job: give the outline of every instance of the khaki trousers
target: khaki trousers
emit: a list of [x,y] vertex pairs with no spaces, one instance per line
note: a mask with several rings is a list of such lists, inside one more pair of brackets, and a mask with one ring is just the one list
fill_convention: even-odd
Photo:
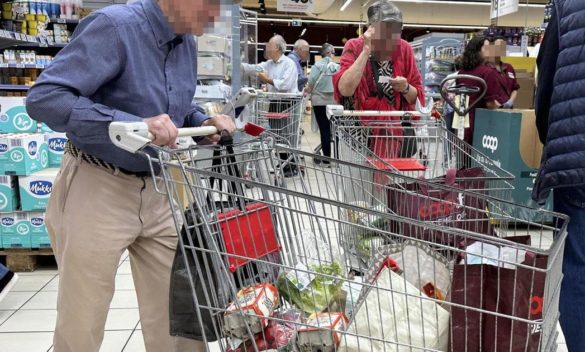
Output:
[[114,293],[115,277],[121,256],[125,250],[129,250],[131,268],[138,298],[140,318],[147,352],[190,351],[201,351],[205,349],[202,342],[169,336],[169,293],[171,268],[177,243],[176,229],[167,198],[155,191],[152,177],[142,178],[109,172],[66,154],[60,172],[55,182],[47,210],[46,221],[60,273],[57,322],[54,337],[54,352],[98,352],[102,343],[109,306]]

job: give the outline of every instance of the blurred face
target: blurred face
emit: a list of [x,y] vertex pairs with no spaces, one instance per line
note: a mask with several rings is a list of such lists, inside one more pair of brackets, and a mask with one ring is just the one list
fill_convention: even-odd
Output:
[[173,27],[176,33],[181,34],[193,34],[198,36],[203,34],[206,28],[209,28],[215,21],[219,19],[222,14],[227,8],[227,6],[239,3],[241,1],[221,0],[158,0],[159,5],[170,23]]
[[267,57],[267,58],[275,61],[279,59],[282,53],[281,52],[279,48],[273,41],[269,41],[267,44],[265,52],[265,57]]
[[493,56],[493,49],[489,40],[485,40],[482,48],[480,53],[482,58],[484,59],[484,61],[489,59],[489,58]]
[[308,45],[303,45],[298,51],[299,56],[301,60],[301,61],[305,62],[309,60],[310,56],[310,49]]
[[381,59],[391,56],[398,46],[400,42],[402,29],[402,24],[395,22],[379,22],[373,24],[374,29],[374,33],[372,36],[372,48],[375,54]]
[[484,45],[485,56],[483,57],[488,61],[494,61],[501,58],[501,57],[506,55],[507,44],[505,40],[499,39],[493,42],[486,41]]

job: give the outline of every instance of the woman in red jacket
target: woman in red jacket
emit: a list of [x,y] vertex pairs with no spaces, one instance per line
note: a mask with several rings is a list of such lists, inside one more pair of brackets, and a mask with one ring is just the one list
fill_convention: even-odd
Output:
[[[400,11],[391,1],[381,0],[369,7],[367,13],[369,27],[362,37],[349,40],[345,45],[340,62],[340,69],[333,79],[335,97],[337,101],[349,100],[355,109],[388,111],[413,110],[417,97],[422,103],[424,99],[421,75],[417,68],[413,50],[407,42],[401,39],[402,23],[402,15]],[[375,138],[373,143],[370,147],[381,157],[390,158],[398,157],[401,153],[401,138]],[[372,134],[398,137],[402,136],[402,128],[399,122],[392,128],[372,130]],[[393,117],[386,116],[379,119],[400,121],[400,117]]]
[[514,105],[520,85],[519,84],[516,77],[516,73],[512,65],[506,63],[501,60],[502,56],[506,56],[506,48],[507,44],[505,38],[497,37],[491,41],[490,51],[486,64],[494,70],[494,75],[497,79],[495,83],[497,84],[495,88],[497,93],[496,102],[499,108],[512,109]]

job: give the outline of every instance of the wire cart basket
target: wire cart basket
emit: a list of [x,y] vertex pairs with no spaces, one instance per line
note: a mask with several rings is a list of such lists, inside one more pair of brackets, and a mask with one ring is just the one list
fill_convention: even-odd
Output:
[[[389,211],[388,197],[380,194],[396,192],[394,185],[368,177],[375,171],[389,178],[402,177],[393,183],[413,183],[419,179],[331,158],[339,167],[327,169],[304,164],[311,154],[280,145],[260,135],[256,141],[261,148],[245,160],[259,163],[257,170],[272,170],[280,162],[280,153],[293,154],[292,160],[305,168],[305,174],[283,187],[275,183],[269,171],[252,180],[240,176],[242,149],[228,145],[209,147],[194,146],[178,150],[156,147],[149,143],[147,127],[137,124],[111,123],[110,135],[114,144],[148,158],[156,188],[168,196],[179,239],[179,252],[184,260],[181,283],[190,294],[191,311],[197,319],[188,326],[199,328],[198,339],[205,341],[208,350],[235,351],[422,351],[553,351],[555,345],[563,247],[566,236],[566,216],[548,212],[554,222],[546,224],[516,219],[506,215],[519,206],[462,187],[454,198],[443,197],[445,192],[452,192],[455,186],[425,181],[423,198],[466,210],[470,215],[457,220],[480,223],[471,227],[446,226],[439,222],[418,220]],[[348,236],[363,236],[366,230],[369,237],[383,239],[383,244],[369,247],[370,261],[366,272],[351,272],[341,241]],[[358,204],[346,199],[352,189],[363,193],[376,189],[371,198],[380,203]],[[490,199],[490,210],[473,202],[460,202],[462,197]],[[201,148],[211,148],[213,157],[197,157]],[[213,134],[213,127],[182,134]],[[186,209],[178,201],[182,191],[187,195]],[[173,334],[182,335],[181,328],[171,325]],[[394,196],[410,194],[399,187]],[[527,212],[546,212],[538,209],[523,208]]]

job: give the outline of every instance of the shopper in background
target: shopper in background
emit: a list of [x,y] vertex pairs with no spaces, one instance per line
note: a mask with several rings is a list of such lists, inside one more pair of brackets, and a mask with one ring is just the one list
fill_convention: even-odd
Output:
[[29,91],[27,98],[27,112],[36,120],[44,122],[54,130],[67,133],[70,141],[48,205],[46,222],[59,270],[58,316],[54,337],[54,352],[96,352],[100,350],[108,311],[114,292],[116,274],[122,252],[128,249],[139,305],[140,319],[147,351],[200,351],[206,349],[202,342],[171,336],[169,332],[169,287],[173,260],[178,239],[167,197],[158,193],[149,172],[149,163],[144,157],[123,151],[112,144],[108,136],[110,122],[144,122],[155,137],[154,144],[176,148],[177,127],[211,125],[233,133],[234,123],[226,116],[206,117],[192,102],[196,85],[196,47],[193,35],[200,35],[213,18],[220,18],[220,2],[214,2],[210,5],[202,0],[141,0],[129,5],[110,6],[95,12],[80,22],[69,44],[58,54]]
[[[339,70],[339,65],[334,62],[335,52],[333,45],[326,43],[321,47],[321,54],[323,58],[312,67],[307,87],[304,91],[310,95],[312,108],[320,130],[321,144],[323,155],[327,157],[331,157],[331,125],[326,112],[326,106],[330,104],[335,104],[333,93],[334,92],[332,80],[332,75]],[[318,164],[327,167],[330,163],[327,161],[316,158],[313,160]]]
[[569,215],[568,236],[565,245],[563,261],[563,277],[560,294],[560,322],[569,352],[585,352],[585,252],[585,86],[585,2],[581,0],[554,0],[552,12],[552,17],[548,25],[537,61],[539,69],[538,87],[536,103],[537,126],[541,141],[545,144],[542,163],[533,190],[533,198],[540,204],[544,204],[552,189],[554,189],[554,210]]
[[262,83],[267,84],[267,88],[269,92],[282,93],[298,93],[298,74],[295,62],[283,54],[286,50],[286,42],[283,37],[279,35],[274,35],[266,45],[265,52],[265,56],[268,60],[257,65],[251,64],[241,64],[242,72],[245,76],[256,74]]
[[8,292],[13,286],[17,280],[18,276],[7,268],[4,265],[0,264],[0,303],[4,299]]
[[497,37],[490,41],[490,50],[487,60],[487,65],[494,69],[494,76],[497,77],[497,84],[495,88],[497,88],[495,101],[497,108],[509,109],[513,108],[520,86],[517,80],[515,71],[512,65],[502,62],[501,58],[506,55],[506,50],[507,44],[505,38]]
[[[461,60],[461,69],[457,74],[474,76],[484,80],[486,84],[487,90],[485,95],[469,113],[469,128],[465,128],[464,133],[464,140],[470,144],[473,144],[473,134],[476,109],[481,108],[496,109],[500,107],[496,100],[498,88],[497,77],[493,69],[486,65],[487,58],[490,54],[491,47],[489,40],[479,36],[471,39],[467,44]],[[458,79],[457,84],[462,85],[481,88],[481,85],[477,81],[468,79]],[[479,93],[470,96],[469,103],[476,101],[479,97]]]
[[301,64],[309,61],[310,57],[310,45],[306,40],[300,39],[294,43],[293,51],[288,54],[288,57],[295,62],[298,74],[298,88],[299,92],[302,92],[308,80],[304,70]]
[[[402,23],[402,13],[392,2],[385,0],[376,2],[367,9],[368,28],[362,37],[349,40],[344,47],[340,62],[340,71],[334,75],[333,80],[335,92],[335,99],[340,102],[349,97],[351,107],[362,110],[396,111],[401,110],[413,110],[417,99],[424,102],[424,96],[421,75],[417,67],[413,51],[409,44],[401,39]],[[403,154],[401,143],[370,145],[375,153],[382,157],[396,157]],[[387,130],[380,129],[375,133],[402,136],[404,132],[398,123],[397,126]],[[389,138],[374,138],[381,142]],[[401,118],[386,117],[393,120]],[[397,137],[391,142],[397,142]]]

